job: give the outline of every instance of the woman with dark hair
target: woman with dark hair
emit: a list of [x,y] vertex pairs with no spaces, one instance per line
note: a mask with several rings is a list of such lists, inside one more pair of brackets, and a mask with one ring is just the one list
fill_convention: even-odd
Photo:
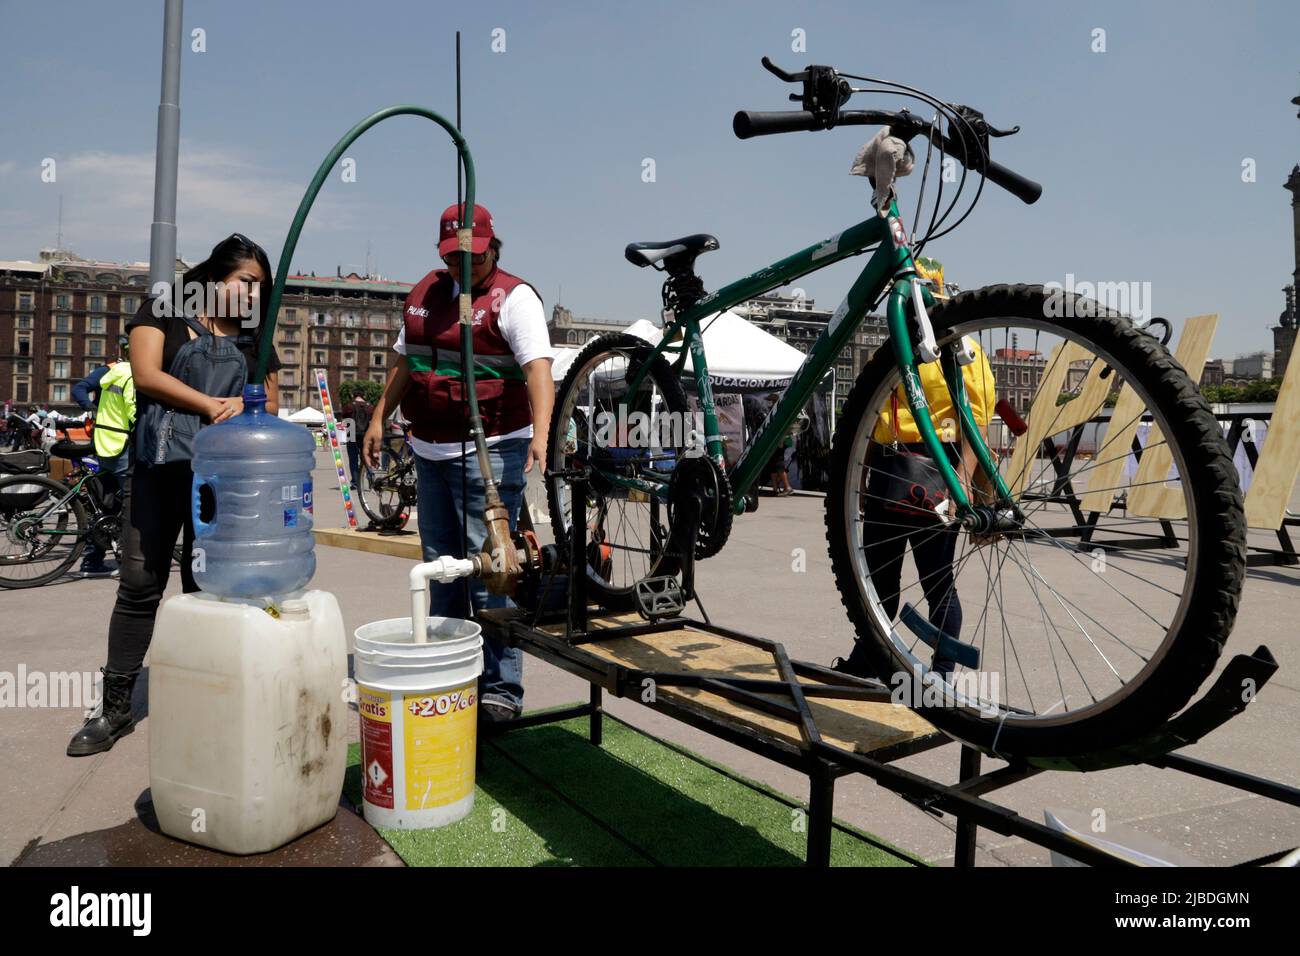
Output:
[[[100,708],[71,739],[66,752],[73,757],[109,750],[118,738],[132,731],[131,694],[151,641],[157,609],[168,582],[176,538],[182,536],[181,578],[185,593],[198,591],[192,575],[193,529],[191,511],[193,438],[204,425],[222,422],[242,411],[242,390],[255,373],[261,341],[266,331],[264,290],[272,277],[265,250],[238,232],[216,245],[207,259],[186,272],[180,293],[147,299],[126,325],[138,402],[133,461],[123,506],[119,590],[109,624],[108,651]],[[268,412],[277,412],[278,398],[275,374],[281,364],[272,349],[265,382]]]

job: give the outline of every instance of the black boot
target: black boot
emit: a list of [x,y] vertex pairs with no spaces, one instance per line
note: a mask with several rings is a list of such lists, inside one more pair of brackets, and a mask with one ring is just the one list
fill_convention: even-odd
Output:
[[872,679],[877,676],[873,665],[869,662],[860,642],[856,638],[854,648],[848,658],[834,658],[830,669],[864,679]]
[[68,756],[86,756],[111,749],[117,739],[132,732],[135,726],[131,714],[132,692],[137,678],[137,674],[122,674],[102,668],[103,678],[103,694],[100,708],[71,739],[66,751]]

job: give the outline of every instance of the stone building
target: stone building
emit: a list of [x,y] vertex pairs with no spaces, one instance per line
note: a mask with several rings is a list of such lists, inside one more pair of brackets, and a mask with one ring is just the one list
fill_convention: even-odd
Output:
[[321,407],[315,376],[315,369],[324,368],[337,411],[339,388],[344,381],[368,379],[383,384],[396,354],[391,350],[402,324],[403,302],[413,285],[378,277],[353,274],[335,276],[291,275],[286,281],[274,339],[283,366],[279,374],[280,404],[282,408]]
[[[66,250],[42,249],[38,261],[0,261],[0,403],[25,408],[30,405],[46,405],[57,411],[73,414],[81,412],[71,398],[72,386],[94,369],[117,357],[117,338],[148,293],[148,262],[118,263],[88,260]],[[178,271],[187,268],[187,263],[177,260]]]

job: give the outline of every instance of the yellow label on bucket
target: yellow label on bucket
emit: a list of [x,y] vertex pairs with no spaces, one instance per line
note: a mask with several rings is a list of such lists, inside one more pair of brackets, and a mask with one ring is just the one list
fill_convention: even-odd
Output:
[[388,693],[358,686],[357,691],[357,700],[359,713],[368,719],[391,724],[391,699]]
[[406,696],[403,701],[406,801],[406,808],[411,810],[428,809],[453,803],[469,795],[474,787],[477,715],[476,698],[477,680],[463,686],[420,696]]

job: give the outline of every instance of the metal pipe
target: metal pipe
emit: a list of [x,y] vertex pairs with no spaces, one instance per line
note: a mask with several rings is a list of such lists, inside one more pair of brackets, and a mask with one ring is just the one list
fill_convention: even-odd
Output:
[[494,558],[494,568],[485,576],[489,589],[496,593],[506,593],[512,580],[519,572],[518,561],[510,542],[509,519],[492,472],[476,394],[473,364],[471,287],[471,258],[472,212],[475,202],[475,171],[468,145],[457,127],[436,112],[413,105],[396,105],[375,112],[358,123],[337,142],[319,166],[300,203],[285,240],[266,310],[268,328],[262,332],[255,381],[262,382],[267,373],[279,308],[293,255],[306,218],[325,180],[345,150],[364,132],[384,119],[399,115],[416,115],[434,121],[450,135],[456,147],[465,177],[464,209],[469,210],[471,223],[462,220],[458,229],[459,260],[461,281],[458,306],[461,335],[462,360],[466,372],[464,379],[471,421],[471,431],[485,488],[485,521],[489,534],[484,550]]
[[153,218],[150,236],[150,289],[157,289],[158,283],[165,283],[170,295],[171,286],[175,279],[176,241],[176,207],[180,112],[180,70],[183,23],[183,0],[164,0],[163,49],[161,89],[157,125]]

